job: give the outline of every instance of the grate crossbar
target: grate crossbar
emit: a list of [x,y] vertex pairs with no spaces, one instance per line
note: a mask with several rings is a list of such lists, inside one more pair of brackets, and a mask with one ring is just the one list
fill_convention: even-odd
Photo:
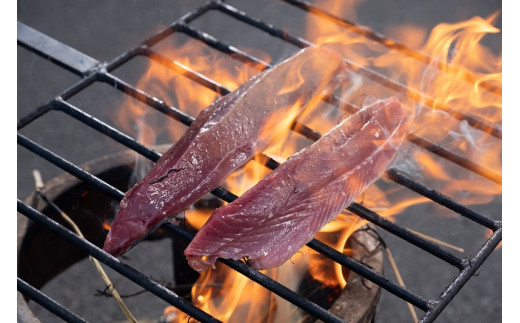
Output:
[[41,292],[20,278],[18,276],[17,281],[17,290],[23,293],[42,306],[59,317],[68,322],[79,323],[87,321],[81,317],[71,312],[53,299],[46,295]]

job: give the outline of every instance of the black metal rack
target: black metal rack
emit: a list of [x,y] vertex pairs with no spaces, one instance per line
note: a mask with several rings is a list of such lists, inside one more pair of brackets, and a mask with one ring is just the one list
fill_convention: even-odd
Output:
[[[309,41],[289,34],[283,30],[264,22],[221,1],[215,0],[187,14],[166,28],[150,37],[134,48],[105,63],[92,58],[23,24],[18,21],[18,44],[48,59],[79,76],[81,80],[52,99],[19,119],[18,126],[19,130],[52,110],[61,112],[96,130],[153,161],[161,157],[159,153],[141,144],[131,137],[88,114],[66,100],[96,82],[104,82],[185,125],[191,124],[193,117],[135,87],[110,73],[136,56],[145,56],[164,65],[200,84],[223,95],[231,92],[221,84],[154,51],[152,46],[174,33],[182,33],[259,70],[270,68],[268,63],[223,42],[189,24],[211,10],[215,10],[301,48],[312,45]],[[447,251],[405,228],[356,203],[349,206],[349,211],[376,225],[380,228],[412,244],[458,269],[459,273],[454,280],[448,283],[443,293],[436,299],[427,299],[403,287],[315,239],[310,242],[308,246],[336,262],[382,287],[386,290],[425,312],[420,322],[432,322],[455,296],[502,240],[502,223],[475,212],[443,194],[424,185],[396,169],[390,168],[386,174],[389,179],[463,216],[493,232],[476,255],[464,259]],[[45,226],[105,264],[201,322],[217,320],[143,274],[121,262],[24,203],[18,200],[18,211],[32,220]],[[265,275],[251,269],[241,261],[219,260],[317,318],[327,322],[342,321],[325,309],[306,299]],[[125,194],[121,191],[23,135],[18,132],[18,144],[85,182],[92,184],[115,200],[120,201]],[[289,4],[323,17],[412,57],[429,62],[429,57],[368,29],[332,15],[304,1],[284,0]],[[406,139],[416,145],[501,185],[501,175],[414,134],[410,134]],[[18,279],[18,289],[55,313],[66,320],[82,320]],[[359,73],[396,91],[411,93],[409,88],[344,58],[349,67]],[[483,120],[475,116],[456,112],[452,115],[501,140],[501,127]],[[164,228],[188,242],[193,236],[180,227],[165,223]],[[229,203],[237,197],[221,187],[211,193]],[[293,128],[308,138],[315,140],[321,135],[302,125]],[[355,105],[343,104],[344,109],[351,112],[357,109]],[[490,86],[487,90],[501,94],[501,89]],[[272,169],[278,165],[272,160],[268,164]],[[432,103],[428,100],[421,100],[425,107]],[[337,97],[328,97],[331,102],[338,101]],[[420,93],[412,93],[411,97],[421,97]]]

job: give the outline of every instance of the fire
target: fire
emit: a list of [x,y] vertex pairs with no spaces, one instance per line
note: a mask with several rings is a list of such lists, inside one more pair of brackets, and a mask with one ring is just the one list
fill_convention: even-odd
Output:
[[[465,113],[477,116],[484,122],[501,124],[502,113],[501,80],[501,54],[495,54],[481,44],[482,37],[501,31],[492,25],[499,13],[495,13],[487,18],[476,17],[454,24],[440,23],[429,34],[423,27],[408,25],[393,26],[389,33],[416,50],[417,55],[407,55],[404,51],[370,40],[363,34],[310,15],[306,38],[318,45],[332,47],[357,66],[373,70],[402,85],[403,92],[363,77],[362,85],[356,84],[343,99],[359,106],[389,95],[398,95],[403,103],[414,107],[415,117],[412,132],[444,147],[467,159],[483,166],[501,176],[501,142],[487,130],[477,130],[456,114]],[[262,69],[241,64],[227,56],[210,49],[198,41],[188,41],[181,45],[158,50],[162,57],[168,57],[167,62],[150,59],[150,67],[138,84],[138,88],[193,116],[197,114],[222,94],[208,89],[185,76],[185,71],[195,71],[232,91]],[[216,269],[205,271],[193,286],[191,294],[193,303],[220,320],[241,322],[286,320],[280,309],[289,305],[247,278],[218,263]],[[262,154],[231,175],[222,186],[239,196],[272,171],[265,165],[265,155],[281,163],[312,141],[288,129],[295,120],[324,134],[344,116],[345,112],[317,98],[300,111],[300,104],[296,104],[287,118],[274,118],[271,122],[277,134]],[[403,150],[402,155],[396,159],[395,167],[412,163],[426,183],[443,193],[467,204],[484,203],[501,194],[501,185],[473,173],[461,175],[457,167],[425,150],[416,148]],[[268,276],[295,290],[306,271],[325,285],[345,287],[347,281],[342,268],[306,247],[281,267],[263,271]],[[151,110],[130,100],[123,111],[118,112],[119,121],[129,133],[135,133],[136,126],[139,139],[149,146],[161,132],[167,132],[171,141],[177,141],[186,129],[149,123]],[[400,187],[381,188],[374,184],[355,201],[390,219],[413,205],[431,202],[425,197],[414,195],[400,200],[393,197],[399,195]],[[318,239],[346,254],[352,253],[345,246],[350,234],[367,223],[345,210],[317,234]],[[200,228],[213,211],[189,209],[185,213],[186,220],[194,228]],[[345,4],[338,1],[327,1],[323,6],[336,16],[356,10],[345,10]],[[291,91],[304,81],[300,78],[295,78],[280,89],[280,93]],[[183,313],[173,310],[175,321],[184,322],[189,319]],[[345,2],[352,9],[360,4],[358,0]],[[265,61],[271,60],[262,53],[260,58]],[[169,307],[165,312],[173,313]]]
[[104,229],[108,232],[110,230],[111,226],[106,220],[104,221],[103,221],[102,225],[103,229]]
[[[194,302],[197,306],[225,322],[261,321],[265,321],[269,314],[272,307],[277,306],[273,297],[270,293],[266,293],[263,287],[251,281],[248,277],[238,274],[231,269],[219,263],[215,270],[209,271],[202,274],[192,291],[192,297],[196,295]],[[272,277],[277,278],[279,271],[276,269],[265,272]],[[189,318],[181,314],[178,320],[180,322],[184,321]]]

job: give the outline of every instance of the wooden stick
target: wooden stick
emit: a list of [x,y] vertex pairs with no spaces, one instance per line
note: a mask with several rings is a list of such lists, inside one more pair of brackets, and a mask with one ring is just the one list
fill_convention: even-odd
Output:
[[447,247],[456,251],[461,252],[459,253],[464,253],[464,249],[453,245],[438,239],[432,237],[422,233],[409,229],[408,230],[416,234],[425,239],[442,246]]
[[[385,250],[388,256],[389,261],[393,271],[400,286],[405,287],[404,281],[403,280],[401,276],[395,261],[391,253],[389,248],[385,245]],[[412,317],[413,321],[416,323],[418,322],[418,318],[414,308],[411,304],[407,302],[407,305]]]
[[[430,236],[423,233],[418,232],[408,228],[406,229],[418,235],[424,239],[437,244],[451,249],[457,251],[461,253],[465,253],[464,249],[454,245],[448,243]],[[383,208],[372,208],[372,211],[377,212],[381,210],[383,210]],[[348,210],[346,208],[342,211],[348,214],[354,214]]]
[[[101,277],[122,311],[125,316],[130,322],[134,323],[138,322],[124,303],[120,295],[113,285],[108,276],[103,269],[99,261],[91,256],[88,257],[94,264],[97,270]],[[48,199],[42,191],[44,186],[40,172],[37,170],[33,170],[33,174],[35,181],[35,189],[38,194],[52,207],[71,225],[73,229],[81,238],[85,239],[81,231],[74,221],[54,203]]]

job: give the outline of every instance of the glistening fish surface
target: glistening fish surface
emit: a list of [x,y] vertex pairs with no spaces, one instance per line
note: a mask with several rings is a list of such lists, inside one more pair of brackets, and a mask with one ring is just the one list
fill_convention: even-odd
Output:
[[285,118],[294,106],[301,110],[310,100],[327,93],[348,79],[348,71],[342,57],[334,51],[318,47],[310,47],[300,51],[284,61],[252,78],[236,90],[222,97],[201,112],[179,141],[172,146],[157,162],[152,170],[138,183],[125,194],[107,237],[103,249],[115,256],[121,255],[170,217],[187,208],[206,194],[219,186],[228,175],[251,159],[255,154],[263,150],[272,139],[272,127],[277,127],[281,118]]

